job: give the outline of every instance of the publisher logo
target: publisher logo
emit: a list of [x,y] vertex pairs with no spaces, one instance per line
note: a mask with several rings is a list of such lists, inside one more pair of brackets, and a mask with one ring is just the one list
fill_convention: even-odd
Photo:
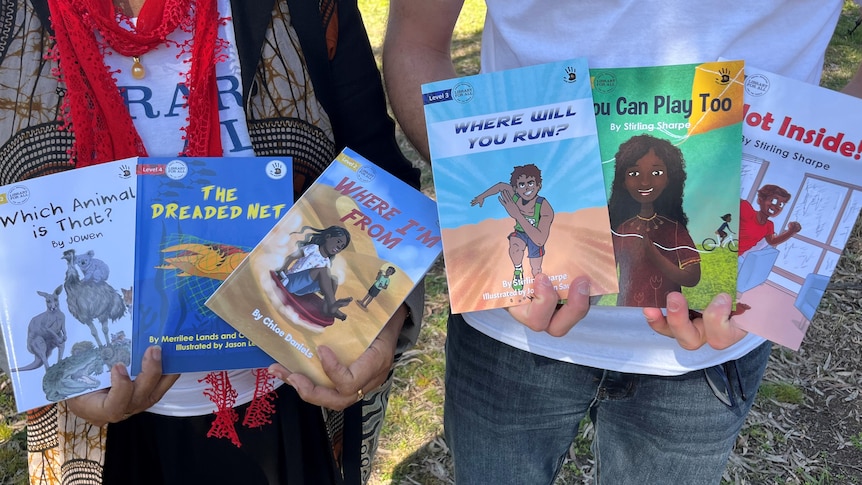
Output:
[[118,177],[122,179],[128,179],[132,176],[131,170],[129,166],[124,164],[119,167],[120,171],[119,169]]
[[474,96],[474,89],[471,84],[465,82],[461,82],[452,87],[452,95],[456,102],[462,103],[462,104],[470,102]]
[[279,160],[272,160],[267,163],[266,168],[266,173],[270,178],[275,180],[279,180],[285,177],[287,173],[287,165],[283,161]]
[[593,89],[599,92],[604,93],[610,93],[614,91],[616,87],[617,81],[615,75],[611,73],[607,72],[599,72],[593,79]]
[[371,182],[376,178],[376,174],[374,168],[369,166],[362,166],[357,172],[357,178],[361,181],[365,183]]
[[573,83],[577,81],[577,76],[576,69],[573,67],[570,66],[566,67],[565,72],[564,81],[568,83]]
[[179,180],[184,178],[188,173],[188,168],[185,162],[178,160],[172,160],[166,164],[165,169],[165,173],[170,179],[175,180]]
[[8,192],[2,195],[3,199],[4,197],[3,203],[7,202],[11,203],[15,205],[20,205],[25,203],[29,200],[30,192],[28,188],[23,186],[15,186],[10,188]]
[[768,78],[761,74],[754,74],[746,77],[745,84],[745,88],[746,94],[757,97],[764,95],[769,91],[770,86],[770,82]]

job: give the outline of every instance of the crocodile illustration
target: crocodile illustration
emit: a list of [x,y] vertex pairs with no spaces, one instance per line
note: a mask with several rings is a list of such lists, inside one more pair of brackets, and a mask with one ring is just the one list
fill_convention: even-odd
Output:
[[112,335],[112,341],[106,346],[99,348],[89,341],[76,342],[72,347],[71,355],[50,366],[43,379],[43,390],[47,399],[54,401],[59,401],[71,396],[95,389],[101,382],[93,377],[100,375],[119,361],[128,367],[131,360],[131,341],[125,338],[124,331]]

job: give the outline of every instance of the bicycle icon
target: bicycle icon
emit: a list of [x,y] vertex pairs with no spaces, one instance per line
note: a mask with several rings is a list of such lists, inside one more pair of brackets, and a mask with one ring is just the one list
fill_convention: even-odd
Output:
[[720,244],[717,242],[715,238],[709,237],[704,239],[702,243],[703,250],[710,252],[714,250],[719,247],[725,247],[733,252],[738,252],[738,239],[734,238],[726,239],[724,243]]

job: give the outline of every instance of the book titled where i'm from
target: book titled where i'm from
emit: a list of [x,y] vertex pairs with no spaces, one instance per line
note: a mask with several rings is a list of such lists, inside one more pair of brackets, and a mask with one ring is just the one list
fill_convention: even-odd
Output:
[[739,203],[738,199],[742,130],[744,65],[742,61],[723,61],[697,64],[605,69],[591,69],[594,101],[616,261],[619,274],[619,294],[602,297],[600,304],[635,307],[665,307],[667,293],[681,290],[692,308],[701,309],[718,293],[736,294],[736,241]]
[[742,144],[743,161],[740,214],[738,295],[737,314],[732,319],[736,325],[791,349],[798,349],[809,326],[862,207],[862,126],[859,122],[862,111],[862,99],[747,66],[745,89],[746,96]]
[[163,371],[170,374],[177,373],[267,367],[273,360],[204,305],[205,301],[239,264],[259,241],[286,212],[293,202],[292,165],[290,158],[243,157],[207,158],[166,157],[138,159],[138,221],[136,235],[135,272],[133,373],[137,373],[146,348],[154,343],[162,346]]
[[278,222],[207,301],[206,305],[285,367],[305,375],[319,385],[334,386],[323,370],[317,347],[324,344],[332,349],[344,365],[350,365],[365,351],[440,254],[441,246],[435,204],[431,199],[349,149],[345,149]]
[[0,320],[16,407],[19,412],[110,386],[110,368],[118,362],[130,366],[132,336],[131,297],[134,283],[133,270],[136,199],[135,162],[133,158],[61,172],[0,187]]
[[424,105],[452,311],[457,313],[519,305],[529,300],[535,275],[541,272],[550,277],[561,299],[565,299],[574,278],[589,275],[592,295],[616,293],[617,283],[588,69],[585,59],[570,60],[429,83],[422,86]]

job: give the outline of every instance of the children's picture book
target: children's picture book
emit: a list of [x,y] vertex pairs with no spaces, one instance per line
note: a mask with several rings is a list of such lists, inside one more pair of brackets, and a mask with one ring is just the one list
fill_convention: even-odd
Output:
[[575,278],[584,275],[591,277],[591,294],[617,293],[617,283],[588,69],[585,58],[562,61],[429,83],[421,86],[442,235],[451,308],[456,313],[514,306],[527,302],[532,294],[534,278],[540,272],[548,275],[563,300]]
[[136,188],[135,163],[133,158],[53,174],[0,187],[0,320],[17,411],[21,412],[110,386],[110,368],[117,363],[130,366],[132,339],[131,297],[133,290],[133,271]]
[[318,354],[318,346],[324,345],[332,349],[344,365],[350,365],[365,351],[440,254],[441,246],[435,204],[430,198],[386,172],[350,149],[345,149],[287,212],[207,301],[206,305],[289,370],[303,374],[319,385],[334,386],[323,370]]
[[741,60],[696,64],[591,70],[594,103],[616,263],[619,274],[619,294],[602,297],[599,304],[635,307],[665,307],[668,292],[682,291],[692,308],[701,309],[719,292],[735,294],[738,223],[738,199],[742,130],[744,65]]
[[862,207],[862,126],[859,122],[862,100],[834,91],[747,66],[746,70],[744,120],[742,144],[743,157],[739,237],[739,265],[736,325],[791,349],[799,348]]
[[285,213],[293,203],[292,162],[291,158],[240,157],[211,158],[138,158],[138,220],[136,237],[135,272],[133,374],[137,374],[146,348],[157,343],[162,349],[163,371],[167,374],[265,367],[274,362],[269,356],[204,305],[205,301]]

